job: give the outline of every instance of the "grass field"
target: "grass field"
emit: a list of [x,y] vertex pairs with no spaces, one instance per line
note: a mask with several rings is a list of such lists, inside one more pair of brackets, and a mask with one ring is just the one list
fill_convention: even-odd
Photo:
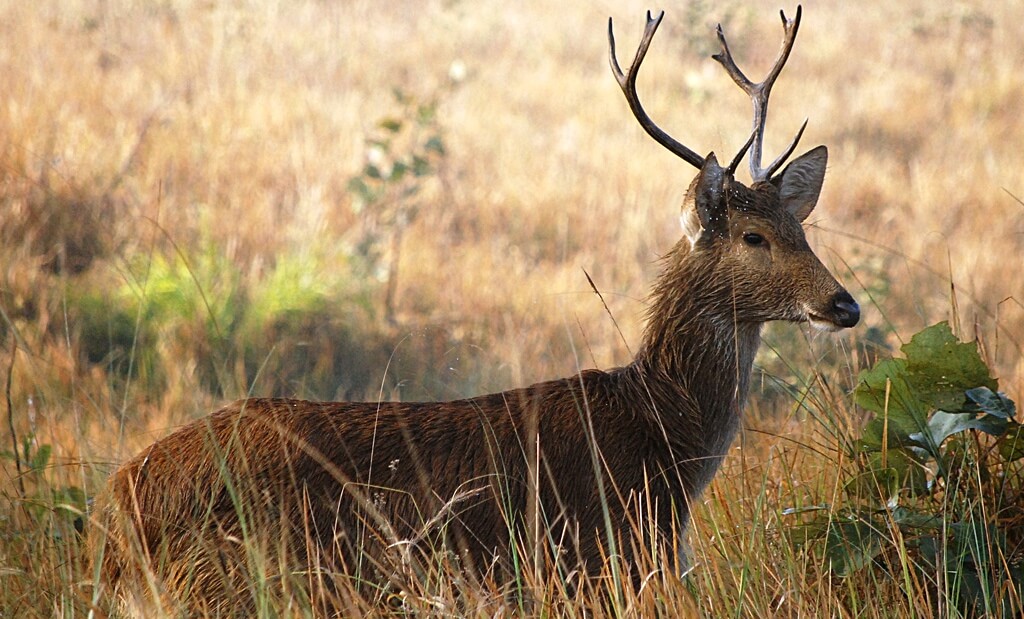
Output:
[[[777,2],[694,1],[657,7],[631,2],[440,2],[66,1],[0,2],[0,365],[7,389],[0,497],[0,616],[84,616],[110,602],[91,599],[91,574],[73,527],[80,511],[116,464],[176,427],[244,394],[357,399],[450,399],[628,362],[642,330],[644,298],[661,256],[678,239],[678,204],[695,171],[650,140],[635,122],[607,66],[607,18],[614,17],[620,58],[630,58],[648,8],[667,10],[639,81],[639,93],[656,123],[696,150],[729,160],[749,133],[749,102],[713,60],[715,23],[722,21],[738,63],[757,77],[768,68],[781,38]],[[657,599],[627,598],[612,613],[600,598],[566,600],[556,613],[649,615],[692,604],[706,617],[892,617],[959,616],[928,588],[873,569],[839,579],[817,555],[786,544],[787,508],[836,504],[845,456],[836,437],[856,431],[868,416],[849,397],[858,373],[927,325],[948,319],[962,339],[976,339],[1002,390],[1018,402],[1024,395],[1024,125],[1021,121],[1024,3],[809,1],[792,56],[773,94],[765,158],[783,148],[804,118],[810,119],[800,151],[825,143],[831,156],[823,194],[806,231],[814,251],[863,306],[862,324],[842,334],[818,334],[791,324],[772,325],[765,334],[743,434],[697,510],[690,537],[695,566],[686,584],[663,584]],[[477,614],[514,614],[492,599]],[[600,290],[614,321],[590,288],[585,270]]]

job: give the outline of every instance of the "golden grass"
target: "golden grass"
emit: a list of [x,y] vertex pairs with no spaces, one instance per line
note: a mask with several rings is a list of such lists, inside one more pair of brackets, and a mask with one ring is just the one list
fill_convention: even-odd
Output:
[[[652,142],[634,122],[606,66],[606,21],[614,16],[621,57],[632,54],[647,6],[636,2],[336,2],[72,1],[0,4],[4,43],[0,48],[0,302],[6,351],[16,329],[20,343],[11,388],[17,434],[54,447],[56,466],[39,485],[95,487],[109,467],[176,426],[249,389],[247,368],[223,367],[228,394],[205,388],[194,345],[203,317],[156,337],[167,365],[157,393],[143,380],[118,380],[83,360],[68,296],[84,289],[112,295],[155,256],[196,264],[210,248],[241,272],[245,288],[258,286],[282,257],[320,252],[325,277],[363,229],[346,182],[362,168],[375,121],[397,111],[390,92],[397,87],[423,100],[436,97],[448,155],[403,238],[397,296],[398,327],[368,327],[365,333],[389,332],[419,364],[451,367],[438,396],[511,387],[588,367],[626,364],[642,327],[643,295],[677,234],[677,207],[694,171]],[[824,192],[808,233],[816,252],[864,306],[863,324],[849,334],[804,337],[790,324],[770,329],[768,339],[804,377],[826,356],[840,359],[819,370],[837,384],[828,405],[834,418],[853,427],[861,420],[842,391],[865,363],[859,346],[872,326],[892,348],[923,326],[951,318],[966,338],[979,337],[1004,390],[1019,402],[1024,394],[1024,179],[1024,126],[1020,3],[875,3],[867,6],[808,1],[795,51],[775,91],[766,149],[771,157],[806,116],[810,121],[803,145],[828,144],[831,158]],[[919,616],[929,605],[899,596],[898,583],[835,582],[806,556],[774,561],[786,549],[770,536],[783,506],[832,500],[840,456],[790,400],[773,399],[769,389],[753,397],[748,431],[709,492],[690,535],[698,558],[693,588],[707,616],[851,616],[857,603],[873,601],[859,616]],[[714,23],[723,19],[739,63],[758,76],[778,48],[777,2],[728,2],[671,5],[643,69],[639,92],[655,121],[696,150],[730,157],[749,132],[748,102],[712,60]],[[72,593],[89,580],[72,549],[13,534],[0,537],[0,604],[19,614],[81,613]],[[622,330],[621,337],[586,283],[584,268],[594,279]],[[45,266],[96,254],[81,274]],[[55,258],[45,240],[60,237],[82,251]],[[5,496],[15,495],[14,463],[3,458]],[[762,350],[762,366],[783,368],[770,350]],[[465,66],[465,78],[455,82],[448,73],[455,62]],[[383,395],[402,397],[402,389],[388,385]]]

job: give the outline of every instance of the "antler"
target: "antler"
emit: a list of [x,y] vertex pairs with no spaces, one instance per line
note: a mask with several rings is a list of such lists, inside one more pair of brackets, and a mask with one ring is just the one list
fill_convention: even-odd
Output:
[[634,115],[648,134],[666,148],[698,169],[702,168],[705,159],[667,134],[652,121],[641,105],[636,90],[636,80],[639,69],[654,35],[664,15],[663,10],[653,19],[649,10],[643,36],[627,74],[623,74],[616,57],[612,21],[609,17],[608,35],[609,41],[609,60],[613,73],[625,96]]
[[802,135],[807,123],[806,119],[796,136],[787,149],[766,168],[761,168],[761,160],[765,125],[770,92],[789,56],[793,46],[799,26],[802,12],[801,6],[797,6],[795,19],[791,20],[787,19],[783,11],[780,12],[785,34],[779,56],[766,78],[760,83],[752,83],[736,65],[729,50],[721,25],[718,25],[717,34],[722,48],[721,52],[711,56],[724,67],[736,84],[750,96],[754,112],[752,144],[750,155],[750,168],[752,177],[755,182],[769,180],[794,150]]

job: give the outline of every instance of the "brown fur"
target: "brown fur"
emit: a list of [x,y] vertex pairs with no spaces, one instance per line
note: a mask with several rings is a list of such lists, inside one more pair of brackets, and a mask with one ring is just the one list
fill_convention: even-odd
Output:
[[601,569],[613,547],[628,567],[655,535],[669,539],[685,530],[691,502],[711,480],[737,431],[762,324],[771,320],[808,321],[828,328],[851,327],[857,320],[856,304],[810,251],[800,224],[816,203],[827,156],[821,146],[794,161],[776,178],[745,187],[709,155],[683,203],[684,236],[665,258],[664,270],[653,288],[642,346],[630,365],[606,371],[586,370],[567,378],[465,400],[435,403],[325,403],[280,399],[253,399],[236,402],[154,443],[115,471],[97,508],[101,529],[97,551],[104,581],[128,596],[186,596],[195,606],[230,598],[245,583],[236,574],[253,569],[252,547],[264,553],[266,569],[280,575],[296,565],[379,579],[392,578],[400,563],[444,549],[471,574],[506,575],[523,549],[536,548],[570,568],[580,564],[591,574]]

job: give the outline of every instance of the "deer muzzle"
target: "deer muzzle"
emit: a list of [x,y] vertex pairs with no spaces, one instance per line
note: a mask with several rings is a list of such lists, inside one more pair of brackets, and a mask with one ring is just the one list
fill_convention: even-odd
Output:
[[855,326],[860,320],[860,309],[858,304],[848,292],[840,289],[829,301],[825,308],[806,308],[806,319],[815,328],[827,331],[834,331]]
[[860,307],[847,290],[841,290],[830,298],[824,307],[817,307],[805,306],[804,311],[807,320],[813,328],[825,331],[837,331],[850,328],[860,322]]
[[860,309],[858,304],[852,296],[844,290],[835,295],[832,300],[833,315],[835,319],[836,324],[844,328],[849,328],[854,326],[859,322],[860,316]]

